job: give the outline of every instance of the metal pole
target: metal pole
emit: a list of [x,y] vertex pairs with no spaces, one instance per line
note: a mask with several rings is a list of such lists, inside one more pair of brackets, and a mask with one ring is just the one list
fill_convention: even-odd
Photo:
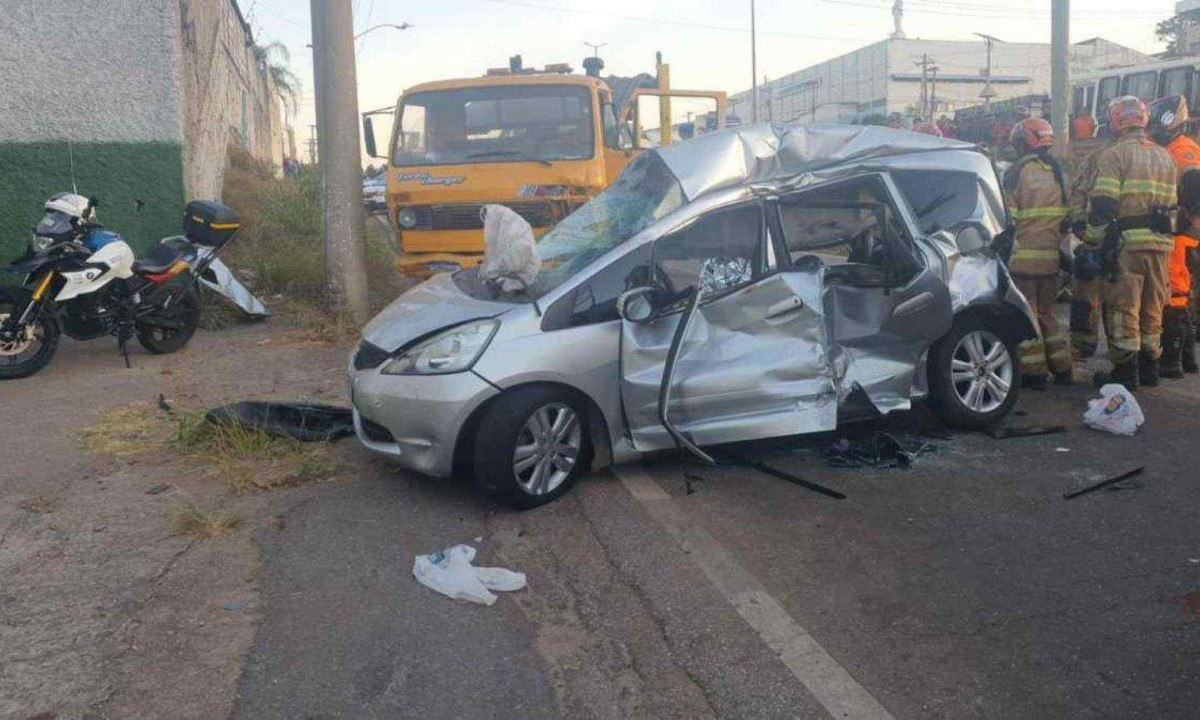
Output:
[[1069,0],[1052,0],[1052,50],[1051,73],[1052,77],[1051,110],[1051,122],[1055,135],[1054,152],[1060,156],[1066,153],[1069,137],[1070,85],[1069,50]]
[[750,0],[751,28],[751,51],[752,73],[752,94],[751,98],[752,106],[752,122],[758,123],[758,95],[757,72],[756,43],[756,31],[755,0]]
[[362,178],[352,6],[349,0],[311,0],[313,27],[314,77],[317,81],[319,164],[324,192],[322,196],[327,276],[330,291],[338,308],[347,310],[357,323],[365,323],[369,318],[369,310],[361,206],[361,182]]

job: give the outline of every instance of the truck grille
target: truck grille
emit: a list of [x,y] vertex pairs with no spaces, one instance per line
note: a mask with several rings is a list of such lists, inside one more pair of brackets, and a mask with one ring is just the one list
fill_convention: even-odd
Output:
[[[483,228],[480,212],[485,203],[468,203],[464,204],[449,204],[410,206],[416,218],[416,226],[412,229],[425,231],[448,230],[478,230]],[[550,227],[582,205],[582,201],[517,201],[499,203],[515,211],[535,228]]]

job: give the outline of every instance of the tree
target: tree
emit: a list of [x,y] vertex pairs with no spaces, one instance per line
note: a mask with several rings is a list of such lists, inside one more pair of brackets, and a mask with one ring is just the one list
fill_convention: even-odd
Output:
[[283,43],[276,41],[263,46],[252,45],[251,50],[261,72],[268,75],[277,93],[284,105],[285,109],[289,108],[295,113],[300,87],[300,81],[290,69],[290,51]]
[[1200,24],[1200,10],[1192,10],[1174,16],[1157,24],[1155,30],[1156,39],[1167,43],[1166,54],[1171,57],[1189,54],[1188,37],[1189,31]]

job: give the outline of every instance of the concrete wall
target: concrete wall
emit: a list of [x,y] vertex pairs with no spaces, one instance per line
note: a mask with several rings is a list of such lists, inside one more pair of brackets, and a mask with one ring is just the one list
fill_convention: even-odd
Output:
[[178,0],[181,23],[180,44],[184,93],[184,137],[185,179],[190,196],[219,199],[226,160],[226,149],[229,143],[242,144],[254,157],[281,165],[284,139],[279,100],[264,68],[256,60],[252,48],[253,39],[236,6],[231,0]]
[[[80,192],[100,197],[100,221],[142,246],[164,235],[178,232],[183,197],[181,80],[172,60],[176,43],[176,0],[3,0],[0,4],[0,224],[0,261],[20,251],[42,212],[42,204],[52,193],[72,189],[71,157],[74,153],[74,179]],[[137,198],[145,202],[143,211],[135,212]]]

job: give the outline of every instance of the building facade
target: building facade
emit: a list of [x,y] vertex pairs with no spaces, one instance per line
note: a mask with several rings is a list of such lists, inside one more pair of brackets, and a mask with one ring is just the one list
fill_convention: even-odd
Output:
[[[1050,93],[1050,44],[1040,43],[991,42],[990,65],[987,41],[943,41],[892,37],[828,61],[769,80],[758,88],[758,116],[759,120],[796,121],[807,124],[852,122],[868,116],[899,114],[908,118],[931,113],[936,116],[985,102],[985,88],[990,88],[993,100]],[[1085,72],[1109,66],[1135,64],[1150,59],[1143,53],[1097,38],[1071,46],[1071,72]],[[730,112],[746,123],[753,117],[750,92],[745,90],[730,97]]]
[[143,248],[164,235],[179,234],[183,203],[190,197],[219,198],[229,142],[241,143],[259,158],[279,164],[282,151],[281,106],[265,69],[257,62],[253,37],[235,0],[6,0],[0,6],[0,69],[5,97],[0,114],[0,259],[18,251],[42,212],[41,205],[52,194],[76,187],[81,194],[98,196],[101,222]]

